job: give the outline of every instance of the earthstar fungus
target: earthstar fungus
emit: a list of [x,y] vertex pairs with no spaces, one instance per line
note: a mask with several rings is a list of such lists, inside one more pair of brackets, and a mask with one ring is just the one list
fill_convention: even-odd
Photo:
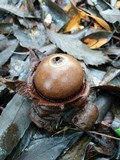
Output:
[[[58,53],[50,55],[46,57],[41,61],[37,55],[31,50],[30,58],[31,66],[31,73],[27,80],[28,81],[20,81],[16,82],[16,91],[21,94],[26,96],[34,100],[33,105],[30,112],[30,116],[32,120],[38,127],[46,129],[50,132],[54,132],[60,129],[61,123],[66,122],[84,130],[89,129],[93,126],[98,116],[98,111],[96,106],[92,107],[91,112],[88,105],[86,105],[88,96],[89,96],[90,90],[89,84],[87,83],[85,74],[84,70],[81,65],[80,62],[73,57],[68,54]],[[84,112],[88,113],[88,118],[89,115],[94,117],[92,121],[89,124],[86,128],[86,122],[84,127],[79,123],[83,123],[84,119],[84,116],[79,117],[82,112],[85,116]],[[76,116],[78,122],[75,121]],[[88,122],[89,117],[86,121]],[[85,111],[83,110],[85,106]]]

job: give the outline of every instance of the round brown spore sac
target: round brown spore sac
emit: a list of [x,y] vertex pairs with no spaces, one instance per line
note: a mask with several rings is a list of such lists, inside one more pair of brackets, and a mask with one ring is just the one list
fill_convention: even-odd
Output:
[[82,68],[80,64],[76,59],[71,56],[67,54],[53,54],[49,56],[48,56],[41,62],[40,63],[37,68],[34,77],[34,84],[37,91],[40,94],[46,98],[52,100],[60,100],[65,99],[69,97],[73,96],[78,93],[81,89],[83,85],[83,81],[84,73]]

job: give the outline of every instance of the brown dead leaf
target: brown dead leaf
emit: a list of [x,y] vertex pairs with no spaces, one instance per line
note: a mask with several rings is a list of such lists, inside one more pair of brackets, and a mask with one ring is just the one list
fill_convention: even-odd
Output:
[[70,8],[68,11],[69,16],[71,17],[67,24],[66,24],[64,28],[64,32],[73,31],[71,30],[79,29],[83,29],[84,27],[81,23],[82,20],[85,20],[86,22],[90,22],[90,19],[86,13],[82,10],[79,11],[72,3],[69,8]]
[[106,43],[107,43],[108,40],[106,38],[102,38],[98,40],[96,39],[91,39],[87,38],[83,41],[92,49],[99,48],[100,47]]
[[90,15],[89,16],[93,19],[101,26],[107,31],[111,31],[110,27],[107,22],[106,22],[102,19],[92,14]]
[[85,27],[82,25],[80,25],[80,22],[82,18],[80,17],[82,16],[76,15],[75,14],[67,24],[65,28],[64,32],[66,32],[78,29],[82,29]]
[[68,9],[68,13],[71,18],[67,24],[64,26],[66,26],[64,31],[66,31],[64,32],[70,31],[74,29],[78,29],[81,28],[81,24],[82,25],[82,29],[84,27],[86,26],[83,26],[81,23],[81,20],[85,20],[86,22],[90,22],[90,18],[95,21],[97,25],[100,26],[107,31],[111,31],[109,24],[104,20],[103,19],[98,17],[87,11],[82,9],[79,9],[72,4],[70,4],[72,5],[68,7],[71,9]]
[[83,38],[82,41],[88,45],[91,49],[94,49],[99,48],[108,42],[112,37],[112,33],[110,32],[97,32],[93,33]]
[[[97,22],[93,22],[94,25],[93,28],[98,30],[102,30],[102,28]],[[91,28],[92,30],[92,27]]]

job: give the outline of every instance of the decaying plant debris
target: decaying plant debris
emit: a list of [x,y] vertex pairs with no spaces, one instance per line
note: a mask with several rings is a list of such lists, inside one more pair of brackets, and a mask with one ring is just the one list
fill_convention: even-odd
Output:
[[[36,0],[0,0],[0,127],[0,160],[49,160],[68,160],[66,159],[74,160],[111,159],[120,160],[120,4],[119,0],[85,0]],[[83,69],[85,75],[84,80],[89,87],[89,91],[82,95],[82,101],[86,102],[75,108],[73,101],[67,100],[71,103],[62,102],[58,103],[37,97],[32,87],[33,87],[32,77],[39,63],[43,61],[47,56],[55,53],[61,53],[73,56],[79,62]],[[55,107],[61,104],[63,105],[60,110],[54,111]],[[35,125],[42,123],[43,118],[45,125]],[[68,109],[63,110],[64,103]],[[43,117],[39,113],[44,111]],[[45,106],[53,107],[51,110]],[[50,128],[50,122],[54,127]],[[44,114],[49,113],[51,117]],[[34,117],[31,122],[31,117]],[[36,101],[36,97],[39,102]]]

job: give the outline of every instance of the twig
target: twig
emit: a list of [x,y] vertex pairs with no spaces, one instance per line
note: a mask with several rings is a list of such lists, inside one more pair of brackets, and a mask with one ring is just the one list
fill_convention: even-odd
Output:
[[87,131],[90,133],[103,136],[106,137],[113,139],[118,140],[120,141],[120,138],[115,137],[101,133],[100,133],[93,131]]
[[113,36],[113,38],[119,40],[120,42],[120,38],[116,36]]

